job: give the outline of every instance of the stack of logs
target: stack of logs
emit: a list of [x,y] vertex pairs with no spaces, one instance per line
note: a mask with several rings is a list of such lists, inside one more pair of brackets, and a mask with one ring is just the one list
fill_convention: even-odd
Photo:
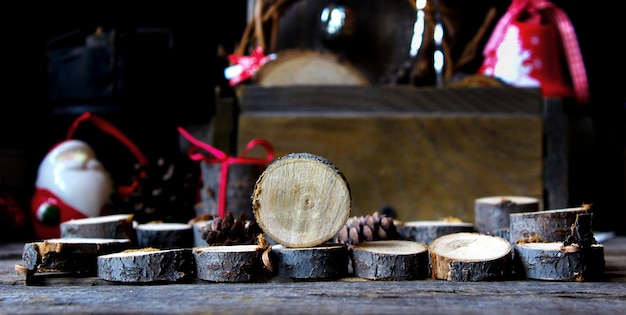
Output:
[[[351,275],[372,280],[412,280],[430,278],[452,281],[487,281],[514,279],[532,279],[566,281],[599,281],[604,275],[604,252],[593,236],[590,206],[553,210],[540,210],[540,202],[536,198],[513,196],[488,197],[475,200],[475,224],[449,218],[437,221],[400,222],[378,212],[362,217],[349,217],[352,202],[348,182],[339,169],[325,158],[308,153],[291,153],[272,162],[258,178],[251,198],[254,217],[248,221],[244,213],[235,219],[229,211],[225,218],[207,217],[200,230],[194,230],[193,224],[155,223],[135,224],[132,213],[68,221],[61,224],[61,238],[24,244],[23,264],[14,268],[25,276],[26,283],[35,278],[60,273],[77,276],[96,276],[108,281],[129,283],[178,282],[196,278],[211,282],[247,282],[264,281],[276,276],[292,279],[317,280],[337,279]],[[198,236],[206,243],[200,246],[195,240]]]

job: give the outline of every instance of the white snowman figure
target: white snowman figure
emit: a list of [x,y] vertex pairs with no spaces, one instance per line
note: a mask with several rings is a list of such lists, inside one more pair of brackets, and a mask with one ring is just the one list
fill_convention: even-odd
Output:
[[34,227],[35,236],[40,239],[47,239],[60,237],[60,224],[68,220],[98,216],[104,214],[108,206],[113,189],[111,176],[97,159],[93,150],[87,143],[79,140],[71,139],[57,144],[45,157],[39,167],[35,185],[35,192],[31,201],[31,214]]

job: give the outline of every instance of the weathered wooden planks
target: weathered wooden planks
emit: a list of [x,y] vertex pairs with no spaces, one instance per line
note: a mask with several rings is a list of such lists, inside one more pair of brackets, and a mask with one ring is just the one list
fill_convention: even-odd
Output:
[[397,211],[398,219],[404,221],[437,219],[451,215],[467,222],[473,222],[474,200],[479,197],[494,195],[521,195],[541,198],[543,194],[543,128],[542,99],[535,89],[491,88],[419,89],[400,86],[343,87],[329,86],[266,88],[255,86],[245,86],[238,92],[242,110],[239,119],[239,152],[245,147],[247,139],[264,138],[272,143],[278,156],[294,152],[309,152],[323,156],[332,161],[349,178],[353,201],[352,215],[362,216],[390,205]]

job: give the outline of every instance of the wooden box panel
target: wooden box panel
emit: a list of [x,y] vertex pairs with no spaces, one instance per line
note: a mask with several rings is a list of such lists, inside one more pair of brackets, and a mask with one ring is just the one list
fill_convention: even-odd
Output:
[[541,198],[543,189],[542,175],[543,163],[543,123],[541,94],[534,89],[496,88],[420,89],[398,86],[342,87],[291,87],[269,88],[246,86],[239,93],[241,111],[238,123],[238,153],[252,138],[265,138],[275,146],[276,157],[295,152],[308,152],[328,158],[345,174],[350,186],[353,200],[352,215],[366,215],[389,205],[395,209],[399,220],[429,220],[452,216],[473,223],[474,199],[494,195],[522,195]]

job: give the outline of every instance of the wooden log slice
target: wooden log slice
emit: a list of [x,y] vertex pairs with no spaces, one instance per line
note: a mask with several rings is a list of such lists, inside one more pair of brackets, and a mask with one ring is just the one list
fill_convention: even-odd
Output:
[[356,68],[348,62],[340,59],[337,55],[329,52],[314,51],[310,50],[291,49],[281,51],[277,53],[277,58],[268,62],[258,70],[254,77],[254,79],[258,85],[266,87],[302,85],[365,85],[369,84],[369,80]]
[[292,248],[279,245],[272,246],[271,252],[271,256],[275,262],[278,276],[288,278],[303,280],[329,280],[344,277],[348,274],[349,254],[347,245],[343,244],[330,244],[330,243],[308,248]]
[[404,240],[379,240],[381,241],[363,242],[355,245],[352,250],[353,271],[355,276],[373,280],[395,280],[393,281],[424,279],[429,276],[429,264],[428,247],[422,243]]
[[602,280],[605,266],[604,253],[604,246],[600,244],[591,245],[588,249],[582,249],[575,246],[565,246],[560,242],[550,242],[546,243],[520,243],[514,245],[516,263],[520,264],[526,278],[540,280],[569,281],[573,281],[577,282]]
[[194,270],[194,259],[190,249],[177,249],[161,250],[145,248],[143,249],[137,249],[102,255],[97,258],[97,276],[102,279],[109,281],[129,283],[170,282],[174,282],[186,280],[192,277]]
[[262,229],[271,239],[287,247],[311,247],[322,243],[331,239],[346,223],[351,211],[351,196],[347,180],[341,172],[327,159],[308,153],[291,153],[276,160],[268,165],[257,181],[252,199],[255,217]]
[[97,271],[97,256],[122,251],[131,247],[132,243],[127,239],[73,238],[59,238],[57,239],[50,239],[39,242],[26,243],[24,247],[22,258],[23,266],[32,273],[57,272],[66,272],[84,275],[95,275]]
[[505,239],[499,237],[477,233],[469,233],[463,232],[442,236],[434,240],[429,246],[431,269],[433,279],[441,279],[449,281],[483,281],[502,280],[509,277],[512,272],[512,248],[509,242]]
[[492,196],[490,197],[479,198],[475,200],[475,209],[474,224],[477,232],[486,234],[490,234],[498,236],[503,236],[504,230],[510,229],[510,214],[513,213],[540,211],[540,203],[539,199],[533,197],[517,196]]
[[578,214],[588,213],[588,206],[580,207],[562,209],[531,212],[515,213],[510,214],[510,234],[509,241],[513,244],[521,242],[562,242],[571,234],[571,230],[575,223]]
[[266,280],[271,273],[264,265],[262,257],[263,251],[258,245],[231,245],[229,246],[212,246],[194,247],[193,252],[196,264],[196,277],[203,280],[214,282],[254,282]]
[[208,245],[207,241],[202,237],[204,232],[203,229],[209,221],[207,220],[203,220],[201,221],[197,221],[192,223],[194,240],[194,244],[193,247],[197,247],[206,246]]
[[150,247],[160,249],[187,248],[192,248],[194,244],[193,226],[189,224],[177,223],[147,223],[145,224],[140,224],[136,226],[137,243],[139,247]]
[[112,215],[100,216],[66,221],[60,224],[61,238],[99,238],[126,239],[135,240],[135,235],[133,227],[133,220],[134,216],[131,214],[116,214]]
[[461,232],[475,232],[473,223],[430,220],[424,220],[422,221],[409,221],[398,225],[397,229],[403,239],[406,240],[413,241],[428,245],[435,239],[441,236]]
[[[226,183],[226,207],[235,217],[239,217],[241,213],[246,213],[246,217],[252,217],[252,209],[250,203],[250,198],[254,189],[255,183],[262,171],[262,166],[258,164],[231,164],[228,168],[228,177]],[[222,167],[221,163],[209,164],[203,161],[200,163],[203,187],[200,191],[203,213],[215,216],[218,216],[218,201],[220,193],[220,187]]]

